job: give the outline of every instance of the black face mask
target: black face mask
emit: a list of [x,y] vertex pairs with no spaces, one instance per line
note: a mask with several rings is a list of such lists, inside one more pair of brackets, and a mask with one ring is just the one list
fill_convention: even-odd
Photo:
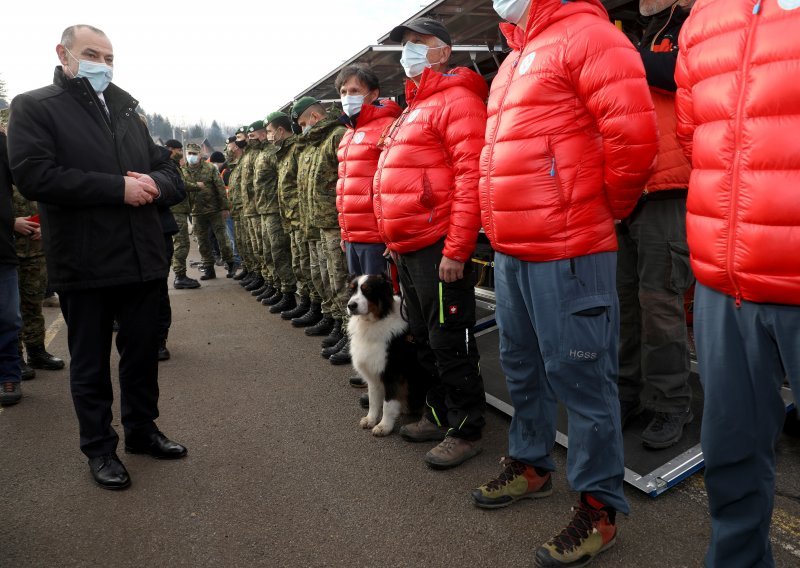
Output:
[[243,149],[247,146],[247,141],[245,140],[237,140],[235,143],[238,148]]
[[252,147],[254,147],[259,144],[259,140],[255,139],[248,139],[247,144]]

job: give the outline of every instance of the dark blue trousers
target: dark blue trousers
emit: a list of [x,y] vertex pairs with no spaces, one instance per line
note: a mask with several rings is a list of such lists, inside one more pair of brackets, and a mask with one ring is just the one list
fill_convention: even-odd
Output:
[[22,323],[20,312],[20,302],[17,269],[14,265],[1,265],[0,270],[0,382],[20,382],[21,378],[20,360],[18,348],[18,336]]

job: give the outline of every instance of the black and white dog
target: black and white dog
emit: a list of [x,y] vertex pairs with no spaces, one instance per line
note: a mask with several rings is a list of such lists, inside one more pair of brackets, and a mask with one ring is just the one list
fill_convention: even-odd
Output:
[[401,312],[402,302],[400,296],[394,296],[392,282],[384,275],[361,275],[350,282],[351,295],[347,310],[351,316],[348,325],[352,363],[357,372],[366,380],[368,386],[369,412],[359,423],[362,428],[371,428],[374,436],[386,436],[391,433],[400,414],[404,411],[418,411],[424,402],[425,394],[422,379],[426,374],[418,361],[416,348],[409,333],[409,326]]

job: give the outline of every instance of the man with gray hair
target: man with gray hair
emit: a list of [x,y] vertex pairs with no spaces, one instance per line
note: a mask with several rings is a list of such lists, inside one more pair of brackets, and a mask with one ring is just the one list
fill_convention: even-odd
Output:
[[157,205],[173,205],[178,198],[179,175],[167,152],[154,144],[135,110],[139,101],[112,83],[114,51],[104,32],[84,25],[67,28],[55,50],[62,65],[55,68],[53,84],[18,96],[12,101],[9,129],[9,158],[14,179],[22,195],[39,203],[42,232],[51,286],[58,291],[68,331],[71,391],[80,427],[80,448],[89,459],[90,470],[96,482],[105,489],[123,489],[130,485],[130,476],[116,454],[118,436],[111,424],[113,396],[110,373],[112,326],[115,317],[120,325],[115,344],[120,354],[119,373],[121,412],[127,453],[145,453],[164,460],[186,456],[187,449],[163,436],[154,422],[158,415],[158,337],[159,287],[169,270]]

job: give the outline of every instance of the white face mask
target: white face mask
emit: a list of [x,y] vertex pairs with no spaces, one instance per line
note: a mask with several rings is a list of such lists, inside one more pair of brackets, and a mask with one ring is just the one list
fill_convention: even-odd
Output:
[[199,155],[189,154],[186,159],[189,164],[193,165],[197,164],[199,160]]
[[402,54],[400,62],[403,67],[407,77],[412,78],[421,75],[426,68],[431,67],[431,63],[427,60],[427,54],[430,49],[440,49],[438,48],[429,48],[427,45],[408,42],[403,47]]
[[95,91],[95,92],[100,93],[104,92],[113,78],[113,68],[105,64],[93,62],[85,60],[78,60],[65,46],[65,49],[69,56],[78,62],[78,71],[74,78],[87,78]]
[[346,95],[341,97],[341,101],[344,113],[349,117],[352,117],[360,112],[364,103],[365,95]]
[[493,5],[494,9],[501,18],[515,25],[519,23],[525,11],[531,3],[531,0],[493,0]]

